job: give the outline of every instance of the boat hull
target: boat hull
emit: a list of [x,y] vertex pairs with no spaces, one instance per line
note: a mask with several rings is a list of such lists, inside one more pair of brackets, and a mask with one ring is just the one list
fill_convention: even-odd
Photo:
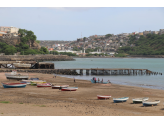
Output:
[[114,103],[125,102],[130,98],[128,97],[125,97],[121,98],[113,98]]
[[37,87],[51,87],[52,84],[47,83],[45,84],[37,84]]
[[79,88],[75,87],[68,87],[64,88],[61,88],[61,91],[75,91]]
[[57,86],[52,86],[52,89],[59,89],[68,87],[70,85],[55,85]]
[[108,99],[112,96],[110,95],[97,95],[97,98],[100,99]]
[[23,79],[28,80],[28,76],[9,76],[11,77],[6,77],[7,79],[11,79],[22,80]]
[[150,101],[143,101],[143,106],[154,106],[160,103],[160,101],[148,102]]
[[25,88],[26,86],[26,84],[21,84],[23,83],[19,84],[3,84],[3,87],[6,88]]
[[143,103],[141,102],[146,101],[150,98],[147,97],[143,97],[145,98],[138,98],[132,99],[133,101],[133,103]]

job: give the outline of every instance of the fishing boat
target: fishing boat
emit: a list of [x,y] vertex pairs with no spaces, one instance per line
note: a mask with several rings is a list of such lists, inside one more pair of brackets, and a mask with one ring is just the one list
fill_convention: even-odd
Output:
[[121,98],[113,98],[114,103],[121,102],[125,102],[130,98],[128,97],[123,97]]
[[39,78],[31,78],[28,80],[39,80]]
[[22,83],[2,83],[3,87],[6,88],[22,88],[26,87],[26,84]]
[[141,102],[146,101],[150,98],[149,97],[146,97],[142,98],[138,98],[132,99],[133,101],[133,103],[143,103]]
[[108,99],[112,96],[110,95],[97,95],[97,98],[100,99]]
[[153,106],[159,104],[161,102],[158,100],[154,100],[156,101],[145,101],[141,102],[143,103],[143,106]]
[[12,70],[12,72],[10,73],[5,73],[5,77],[6,76],[16,75],[17,73],[17,71],[16,70]]
[[22,80],[21,83],[24,83],[29,85],[30,83],[31,85],[31,80]]
[[37,87],[51,87],[53,85],[50,83],[44,83],[40,84],[37,84]]
[[16,67],[14,68],[23,69],[27,69],[31,67],[31,64],[19,63],[21,62],[17,63],[13,63],[13,65]]
[[46,83],[46,81],[44,80],[31,80],[32,83]]
[[68,85],[55,85],[51,87],[53,88],[51,89],[59,89],[64,88],[70,86]]
[[46,83],[46,81],[44,80],[31,80],[31,85],[34,85]]
[[61,88],[61,91],[75,91],[79,88],[77,87],[64,87],[66,88]]
[[[96,83],[107,84],[110,82],[104,82],[98,81],[100,82],[96,81]],[[95,83],[95,80],[91,79],[91,82],[94,83]]]
[[6,78],[9,79],[16,79],[17,80],[28,79],[29,75],[28,77],[28,74],[18,74],[17,71],[13,71],[10,73],[5,73]]

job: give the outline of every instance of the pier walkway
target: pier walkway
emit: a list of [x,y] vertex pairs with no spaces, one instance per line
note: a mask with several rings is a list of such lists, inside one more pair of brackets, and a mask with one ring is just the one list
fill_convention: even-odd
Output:
[[[153,74],[155,75],[159,74],[162,75],[162,73],[157,72],[153,72],[147,69],[139,69],[123,68],[105,68],[107,69],[99,68],[93,68],[87,69],[78,68],[74,69],[15,69],[13,70],[17,70],[19,72],[40,73],[52,74],[56,74],[73,75],[85,75],[83,74],[90,75],[149,75]],[[0,72],[11,72],[13,69],[2,69],[1,67]]]

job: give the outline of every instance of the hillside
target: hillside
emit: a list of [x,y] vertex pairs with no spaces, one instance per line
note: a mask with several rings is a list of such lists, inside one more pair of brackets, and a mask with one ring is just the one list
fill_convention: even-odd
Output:
[[23,55],[24,53],[24,55],[33,54],[47,54],[48,52],[46,48],[40,46],[39,43],[36,42],[36,38],[37,38],[32,31],[30,31],[23,29],[19,29],[19,35],[18,37],[4,38],[0,38],[0,53],[5,53],[5,55],[13,55],[15,53],[19,52]]
[[120,53],[125,53],[131,55],[164,55],[164,34],[160,35],[156,34],[148,34],[145,36],[134,35],[129,37],[129,41],[127,46],[122,47],[118,48],[117,52]]

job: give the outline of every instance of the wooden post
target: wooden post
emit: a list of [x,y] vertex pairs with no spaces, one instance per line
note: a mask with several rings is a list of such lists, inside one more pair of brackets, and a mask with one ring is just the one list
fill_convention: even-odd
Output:
[[83,75],[83,69],[80,69],[80,75]]
[[86,75],[89,75],[89,70],[86,70]]

